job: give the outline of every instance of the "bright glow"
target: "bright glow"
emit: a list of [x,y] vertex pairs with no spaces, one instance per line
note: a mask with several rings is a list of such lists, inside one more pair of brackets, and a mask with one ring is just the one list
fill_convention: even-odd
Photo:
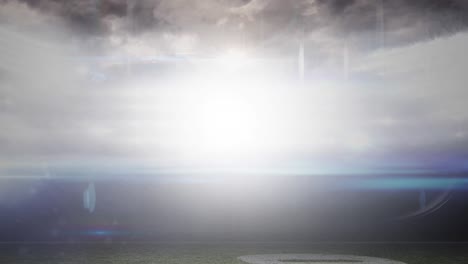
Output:
[[216,59],[219,65],[225,69],[232,70],[237,70],[242,68],[248,64],[249,60],[249,59],[245,51],[238,49],[230,49],[225,53],[220,56]]
[[256,140],[256,134],[259,130],[255,121],[256,109],[247,102],[248,98],[242,98],[240,95],[230,91],[213,91],[210,96],[203,98],[198,109],[194,109],[194,112],[190,113],[189,125],[194,128],[193,132],[198,142],[204,145],[209,145],[213,148],[219,150],[231,150],[253,145]]
[[136,140],[128,143],[132,146],[140,146],[145,155],[151,155],[159,160],[168,158],[170,162],[218,163],[223,166],[228,162],[238,163],[267,162],[291,155],[326,153],[345,148],[353,152],[364,152],[370,143],[370,136],[344,128],[355,126],[355,119],[348,117],[354,115],[350,107],[344,112],[336,109],[346,107],[348,96],[337,97],[337,90],[344,91],[338,87],[316,83],[308,89],[292,85],[290,80],[268,69],[267,65],[250,64],[248,71],[227,71],[219,63],[230,69],[234,66],[246,65],[244,54],[231,51],[217,61],[199,66],[196,71],[170,76],[166,80],[155,85],[153,80],[149,85],[139,85],[138,92],[132,91],[134,106],[134,116],[130,118],[134,136],[127,138]]
[[275,100],[271,95],[259,88],[245,87],[245,83],[233,80],[227,82],[212,80],[205,82],[205,88],[194,91],[187,91],[182,100],[182,107],[177,110],[177,118],[178,133],[174,134],[184,153],[197,155],[222,156],[231,158],[234,156],[257,153],[271,145],[272,138],[278,139],[279,129],[275,129],[274,117],[281,118],[281,114],[273,107]]

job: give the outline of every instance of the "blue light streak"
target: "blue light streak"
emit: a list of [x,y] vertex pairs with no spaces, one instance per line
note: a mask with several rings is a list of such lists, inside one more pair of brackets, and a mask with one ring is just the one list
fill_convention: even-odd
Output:
[[376,177],[371,179],[358,179],[346,182],[346,186],[351,189],[372,190],[440,190],[445,189],[464,190],[468,190],[468,178],[452,178],[436,177],[432,178],[426,177],[384,177],[380,178]]

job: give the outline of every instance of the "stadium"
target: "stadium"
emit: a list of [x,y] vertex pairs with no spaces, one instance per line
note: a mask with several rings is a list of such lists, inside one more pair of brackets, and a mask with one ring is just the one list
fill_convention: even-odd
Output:
[[0,0],[0,263],[162,263],[265,264],[298,263],[433,264],[466,263],[468,259],[468,162],[468,137],[467,84],[468,4],[461,0],[376,1],[268,0],[69,0]]

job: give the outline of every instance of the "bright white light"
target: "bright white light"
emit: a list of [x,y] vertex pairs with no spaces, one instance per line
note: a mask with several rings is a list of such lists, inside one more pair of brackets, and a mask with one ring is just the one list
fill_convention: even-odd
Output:
[[225,53],[218,57],[216,60],[220,65],[222,67],[226,69],[233,70],[237,70],[242,68],[248,64],[249,60],[247,55],[245,51],[238,49],[230,49]]
[[[128,144],[141,146],[143,151],[161,159],[161,156],[172,161],[193,162],[224,163],[230,161],[241,163],[254,161],[267,162],[280,157],[305,153],[314,154],[343,149],[362,152],[366,150],[369,140],[365,134],[360,141],[348,135],[362,135],[358,132],[346,128],[355,126],[356,120],[348,116],[354,115],[349,107],[346,112],[338,110],[346,107],[346,97],[336,97],[338,88],[317,83],[310,89],[295,87],[283,77],[270,72],[267,67],[252,66],[256,71],[238,71],[234,74],[229,73],[217,63],[199,66],[196,72],[169,77],[167,82],[141,89],[140,93],[135,93],[134,116],[131,120],[135,136],[129,138],[135,140]],[[219,62],[224,64],[227,68],[243,65],[244,55],[233,51],[219,58]]]
[[212,80],[207,88],[187,93],[184,98],[183,106],[178,111],[179,120],[177,137],[186,154],[191,152],[197,155],[234,156],[257,152],[267,146],[278,129],[274,129],[273,117],[279,113],[273,111],[269,101],[265,97],[269,96],[257,88],[247,89],[238,82],[217,82]]
[[249,148],[255,145],[258,138],[258,133],[261,133],[261,128],[256,121],[261,122],[260,120],[256,120],[259,114],[256,110],[257,106],[255,107],[248,102],[249,98],[242,98],[241,95],[231,91],[213,91],[210,95],[201,99],[199,107],[189,114],[188,124],[192,127],[192,137],[198,142],[192,142],[197,144],[199,148],[206,149],[216,152],[238,151],[244,148]]

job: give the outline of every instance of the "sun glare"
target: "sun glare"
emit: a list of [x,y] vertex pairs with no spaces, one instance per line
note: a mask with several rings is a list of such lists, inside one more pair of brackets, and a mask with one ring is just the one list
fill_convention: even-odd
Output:
[[268,96],[255,89],[250,90],[242,87],[235,87],[237,82],[220,84],[215,82],[210,86],[190,93],[190,96],[185,96],[183,105],[179,111],[179,125],[180,127],[178,135],[179,141],[183,147],[185,153],[190,152],[203,155],[230,156],[256,152],[265,146],[267,140],[274,132],[269,131],[274,124],[270,118],[271,112],[271,108],[262,96]]
[[[161,83],[160,89],[148,89],[148,94],[137,100],[140,111],[134,113],[136,117],[146,116],[135,132],[140,142],[144,142],[144,148],[151,153],[163,152],[168,154],[164,157],[178,161],[222,162],[234,160],[242,162],[258,159],[265,160],[279,156],[285,156],[289,153],[300,152],[304,149],[315,152],[330,148],[339,143],[346,145],[344,141],[338,142],[332,141],[338,134],[337,126],[343,122],[330,102],[340,106],[345,104],[335,96],[332,88],[327,92],[305,91],[288,83],[289,79],[280,76],[260,62],[249,64],[249,60],[245,54],[237,50],[231,50],[217,60],[199,67],[196,71],[175,77],[169,76],[166,83]],[[246,67],[233,72],[231,69]],[[141,104],[142,100],[148,103]]]
[[248,64],[249,60],[249,58],[244,50],[238,49],[229,49],[228,51],[221,55],[216,58],[216,60],[221,67],[225,69],[232,70],[236,70],[240,69]]

